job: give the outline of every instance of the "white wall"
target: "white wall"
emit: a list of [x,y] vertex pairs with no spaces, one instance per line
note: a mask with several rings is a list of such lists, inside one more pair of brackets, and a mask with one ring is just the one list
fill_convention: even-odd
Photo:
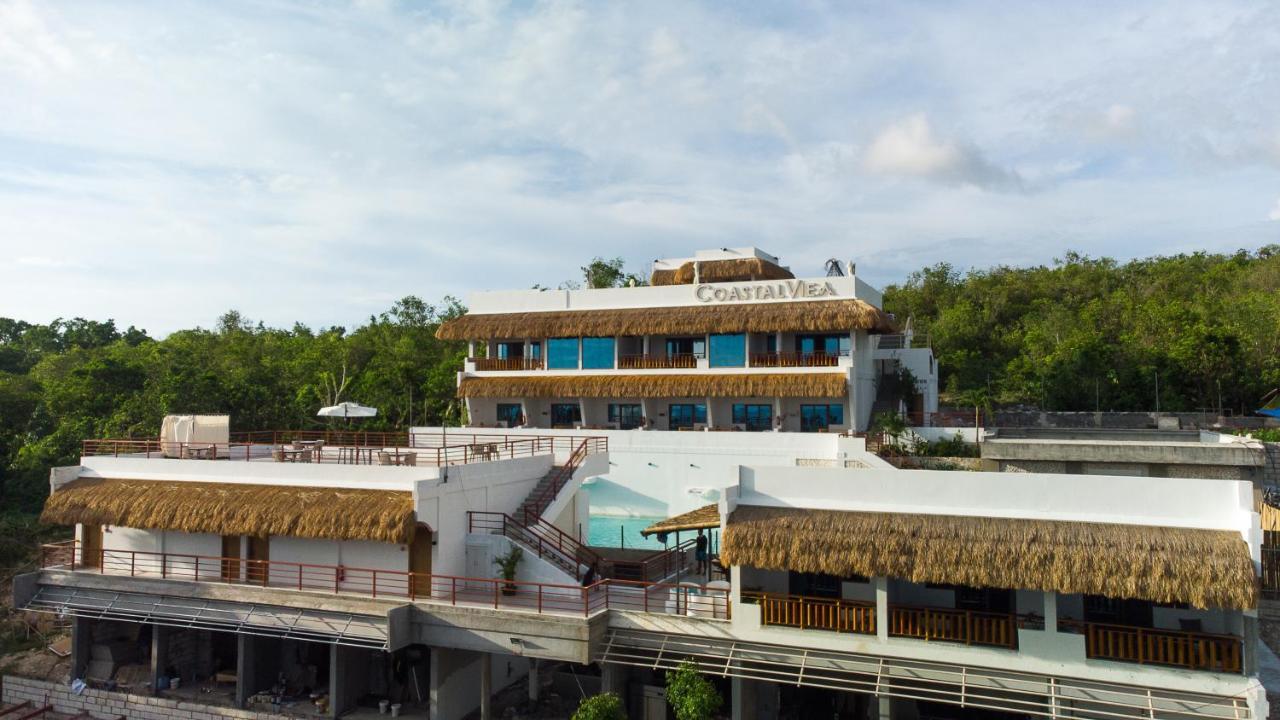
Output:
[[[220,572],[221,540],[220,535],[186,533],[166,530],[163,534],[163,552],[168,555],[168,574],[173,577],[194,579],[197,562],[200,577],[217,578]],[[190,555],[206,559],[175,557],[175,555]]]
[[208,482],[234,484],[259,484],[316,487],[410,490],[415,482],[439,478],[439,468],[432,466],[407,467],[302,463],[280,463],[267,461],[205,461],[136,457],[87,456],[82,459],[81,477],[174,481]]

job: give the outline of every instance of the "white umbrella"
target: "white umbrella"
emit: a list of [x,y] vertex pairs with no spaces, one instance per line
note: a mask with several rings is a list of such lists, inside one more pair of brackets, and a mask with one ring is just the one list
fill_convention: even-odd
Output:
[[325,417],[358,418],[373,417],[377,415],[377,409],[352,402],[343,402],[336,405],[321,408],[316,416]]

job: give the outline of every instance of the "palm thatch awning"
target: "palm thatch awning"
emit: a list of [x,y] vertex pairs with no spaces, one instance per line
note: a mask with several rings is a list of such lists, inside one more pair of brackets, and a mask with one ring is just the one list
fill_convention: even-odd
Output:
[[[703,283],[760,280],[792,279],[796,277],[787,269],[760,258],[752,257],[730,259],[698,261],[697,279]],[[650,284],[655,286],[689,284],[693,284],[695,280],[694,261],[689,261],[674,269],[655,269],[651,275]]]
[[1256,607],[1256,579],[1248,548],[1238,532],[1061,521],[738,506],[727,522],[721,554],[724,563],[765,569],[823,573],[844,577],[856,575],[893,577],[916,582],[1090,594],[1164,602],[1184,602],[1198,608],[1248,609]]
[[40,520],[47,523],[69,525],[78,523],[225,535],[278,536],[340,540],[367,540],[404,545],[412,541],[416,528],[411,492],[379,490],[168,481],[80,478],[55,491],[46,503]]
[[699,374],[591,375],[483,377],[467,377],[462,379],[457,393],[460,397],[483,398],[542,398],[733,397],[738,398],[765,397],[844,398],[847,392],[845,373],[771,373],[767,374]]
[[652,524],[641,531],[641,535],[647,537],[654,534],[694,530],[716,529],[720,527],[720,517],[718,504],[710,504],[682,514]]
[[809,300],[789,302],[716,304],[664,307],[478,314],[467,314],[442,324],[437,331],[437,337],[446,340],[480,340],[509,338],[637,336],[659,334],[699,335],[708,333],[843,332],[860,329],[875,332],[894,332],[896,328],[892,316],[858,298],[836,300]]

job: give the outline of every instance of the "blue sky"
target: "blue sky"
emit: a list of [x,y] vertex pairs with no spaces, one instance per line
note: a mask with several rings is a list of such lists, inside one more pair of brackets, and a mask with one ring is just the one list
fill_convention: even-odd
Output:
[[0,1],[0,315],[39,321],[78,315],[138,325],[157,333],[211,323],[228,308],[271,324],[354,325],[407,293],[427,298],[569,280],[592,255],[623,256],[633,268],[705,247],[759,245],[803,274],[819,274],[826,257],[852,258],[873,284],[887,284],[926,264],[947,260],[961,267],[1048,262],[1068,250],[1119,257],[1257,247],[1280,239],[1280,2],[819,3],[576,2],[117,3]]

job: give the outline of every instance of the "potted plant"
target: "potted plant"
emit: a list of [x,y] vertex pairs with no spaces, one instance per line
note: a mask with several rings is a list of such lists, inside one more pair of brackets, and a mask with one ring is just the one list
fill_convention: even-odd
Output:
[[522,559],[523,553],[521,548],[513,545],[507,553],[493,559],[493,563],[498,566],[501,577],[506,581],[502,588],[502,593],[507,596],[516,595],[517,588],[514,582],[518,565]]

